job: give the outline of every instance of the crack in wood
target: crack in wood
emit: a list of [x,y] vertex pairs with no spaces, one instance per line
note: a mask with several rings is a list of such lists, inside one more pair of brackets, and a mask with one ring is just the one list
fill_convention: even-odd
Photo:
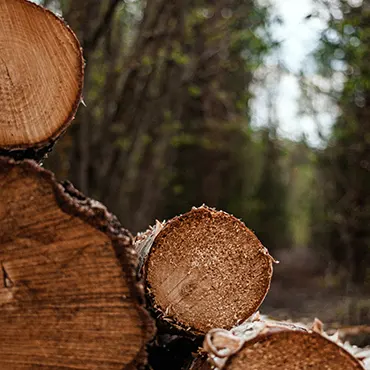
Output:
[[7,272],[4,267],[3,263],[1,263],[1,267],[3,275],[3,286],[6,288],[12,288],[14,285]]

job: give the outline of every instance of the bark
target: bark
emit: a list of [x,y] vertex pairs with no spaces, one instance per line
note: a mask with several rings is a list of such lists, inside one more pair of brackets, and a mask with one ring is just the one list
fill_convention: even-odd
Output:
[[215,369],[234,370],[251,369],[255,370],[300,369],[310,369],[315,370],[330,369],[349,370],[354,369],[359,370],[364,369],[365,355],[363,351],[349,345],[341,343],[336,336],[330,337],[322,331],[322,323],[316,319],[311,329],[300,324],[296,324],[257,319],[253,319],[230,331],[219,329],[213,329],[206,335],[203,346],[203,352],[194,362],[190,370],[206,370]]
[[78,106],[80,102],[83,82],[84,64],[79,43],[73,32],[67,27],[63,21],[52,13],[39,6],[24,0],[0,0],[0,22],[2,26],[0,32],[1,47],[0,64],[0,154],[4,154],[19,158],[27,158],[40,159],[50,150],[53,144],[67,128],[74,117]]
[[31,161],[15,162],[10,159],[0,158],[0,274],[2,278],[0,284],[0,369],[7,370],[30,369],[41,367],[47,369],[137,369],[146,363],[145,345],[152,337],[154,330],[152,321],[144,306],[143,288],[136,275],[137,262],[132,245],[132,237],[100,203],[86,198],[69,183],[58,184],[52,174]]
[[135,243],[140,259],[140,269],[144,277],[147,292],[160,322],[166,322],[170,327],[200,336],[214,327],[230,328],[252,315],[259,307],[268,291],[272,274],[272,258],[256,237],[242,222],[231,215],[202,206],[162,224],[158,222],[156,226],[144,234],[137,237]]

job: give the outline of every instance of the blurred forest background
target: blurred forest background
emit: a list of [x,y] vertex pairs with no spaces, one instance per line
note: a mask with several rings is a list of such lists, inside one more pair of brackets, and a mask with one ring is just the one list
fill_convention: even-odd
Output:
[[[280,41],[274,37],[272,25],[283,21],[272,14],[270,3],[248,0],[170,0],[42,0],[42,4],[61,14],[76,33],[82,45],[86,62],[84,97],[87,107],[80,106],[75,122],[45,163],[60,178],[68,178],[84,193],[103,202],[132,233],[144,230],[157,219],[168,219],[203,203],[229,212],[244,220],[274,256],[283,262],[276,267],[276,278],[264,307],[277,315],[317,315],[325,320],[338,320],[348,323],[370,323],[370,1],[316,0],[317,10],[301,21],[325,15],[326,27],[313,54],[317,84],[300,71],[301,93],[300,110],[314,118],[319,114],[317,100],[328,102],[336,117],[330,134],[321,137],[320,145],[311,146],[304,136],[298,141],[280,136],[276,114],[277,94],[274,84],[287,69],[278,59],[272,75],[262,70],[267,57],[280,48]],[[266,124],[257,127],[252,125],[251,103],[255,97],[255,86],[268,86]]]

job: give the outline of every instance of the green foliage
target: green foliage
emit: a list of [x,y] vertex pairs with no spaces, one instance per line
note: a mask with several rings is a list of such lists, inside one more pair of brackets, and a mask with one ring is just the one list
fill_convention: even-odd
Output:
[[251,225],[264,245],[273,251],[290,247],[292,242],[291,233],[289,229],[288,200],[288,192],[287,179],[284,178],[283,163],[282,163],[284,152],[273,128],[267,128],[261,131],[261,144],[263,148],[263,163],[259,182],[254,195],[256,209],[255,210],[255,217],[251,218],[253,222]]
[[190,95],[190,96],[195,98],[201,96],[201,94],[202,92],[200,87],[195,85],[191,85],[188,87],[188,91]]
[[[84,46],[87,63],[84,95],[89,109],[81,108],[73,129],[65,137],[66,146],[58,146],[49,164],[57,173],[60,165],[63,169],[63,177],[68,177],[85,192],[101,200],[134,232],[146,228],[155,218],[166,219],[203,203],[234,213],[258,232],[270,248],[286,247],[300,239],[302,244],[305,237],[289,238],[291,218],[289,208],[293,208],[298,200],[287,198],[288,187],[299,183],[289,184],[290,163],[287,159],[295,145],[270,135],[262,140],[262,133],[249,127],[249,106],[254,73],[271,49],[278,46],[269,33],[269,8],[246,0],[228,2],[223,9],[216,3],[201,1],[180,3],[175,6],[170,2],[154,2],[132,1],[120,3],[107,24],[105,16],[111,2],[88,0],[85,4],[68,1],[61,3],[66,19],[77,33]],[[105,27],[94,45],[89,41],[99,24]],[[295,229],[306,228],[303,220]]]
[[329,256],[336,264],[337,269],[345,268],[353,282],[363,284],[368,275],[368,266],[370,262],[370,231],[369,227],[370,219],[370,169],[368,163],[370,156],[370,145],[367,138],[370,131],[370,69],[367,59],[370,51],[370,14],[368,10],[368,1],[364,1],[361,7],[351,9],[346,2],[341,3],[343,19],[332,18],[328,25],[328,29],[322,35],[320,48],[316,51],[316,58],[320,67],[320,73],[326,77],[332,78],[337,71],[342,71],[345,81],[342,91],[331,92],[337,99],[341,114],[335,123],[327,148],[320,153],[319,160],[319,176],[322,181],[318,184],[322,189],[322,204],[319,221],[323,226],[314,225],[315,235],[329,251]]

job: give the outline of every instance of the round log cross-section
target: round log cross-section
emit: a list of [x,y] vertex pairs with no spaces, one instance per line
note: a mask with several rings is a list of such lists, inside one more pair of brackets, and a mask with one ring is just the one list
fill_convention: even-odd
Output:
[[243,370],[249,367],[256,370],[320,370],[324,369],[341,370],[363,370],[363,366],[352,356],[339,346],[317,333],[311,333],[299,331],[283,331],[263,337],[265,338],[258,338],[255,343],[242,349],[238,354],[233,356],[225,366],[225,370]]
[[0,153],[12,153],[19,157],[40,157],[66,129],[73,118],[81,99],[84,63],[80,46],[73,32],[67,27],[63,21],[51,12],[35,4],[25,0],[0,0]]
[[42,169],[30,160],[18,163],[0,157],[0,366],[0,370],[61,369],[107,369],[112,370],[135,369],[146,362],[145,347],[153,332],[152,321],[143,306],[144,299],[142,286],[137,280],[135,255],[130,234],[121,227],[116,219],[99,203],[86,198],[69,184],[63,186],[55,181],[51,173]]
[[256,311],[262,302],[269,288],[272,274],[272,258],[254,234],[240,220],[224,212],[202,206],[169,221],[163,225],[158,223],[155,228],[136,238],[136,247],[142,262],[142,268],[148,292],[154,307],[168,323],[195,334],[203,334],[214,327],[229,328],[246,319]]
[[269,321],[247,323],[228,332],[221,329],[214,329],[207,334],[203,345],[206,355],[200,355],[189,369],[194,370],[242,370],[246,369],[257,370],[353,370],[365,370],[360,355],[356,355],[350,347],[346,346],[337,339],[327,335],[321,330],[309,329],[299,324]]

